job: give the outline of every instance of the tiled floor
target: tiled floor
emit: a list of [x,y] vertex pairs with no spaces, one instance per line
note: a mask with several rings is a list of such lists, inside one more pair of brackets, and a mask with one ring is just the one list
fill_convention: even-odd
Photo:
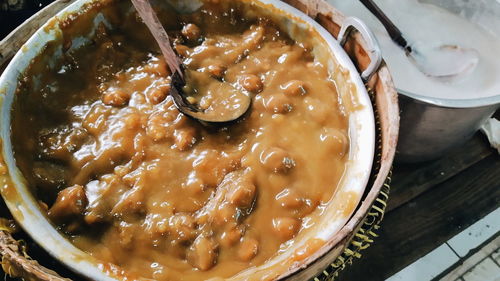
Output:
[[500,208],[499,208],[471,226],[428,254],[388,279],[386,281],[496,281],[500,281]]
[[388,281],[416,281],[431,280],[435,277],[439,275],[444,269],[448,268],[460,260],[447,244],[443,244],[430,253],[424,257],[418,260],[395,275],[388,279]]
[[475,249],[497,233],[500,232],[500,209],[498,209],[481,220],[477,223],[468,228],[448,241],[448,243],[460,257],[465,257],[471,249]]
[[460,278],[458,280],[472,281],[493,280],[500,280],[500,268],[491,258],[487,258],[480,263],[474,266],[471,270],[467,272]]
[[454,266],[442,273],[436,280],[445,281],[483,281],[493,280],[495,281],[500,280],[500,265],[498,262],[498,253],[500,250],[500,236],[496,235],[494,239],[481,246],[477,252],[461,260]]

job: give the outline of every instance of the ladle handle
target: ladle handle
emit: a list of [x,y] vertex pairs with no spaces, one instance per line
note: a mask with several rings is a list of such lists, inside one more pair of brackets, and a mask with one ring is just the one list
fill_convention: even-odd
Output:
[[389,35],[391,39],[401,47],[407,51],[411,52],[411,50],[406,39],[404,37],[402,33],[399,29],[387,16],[373,0],[358,0],[375,16],[376,16],[385,28]]
[[357,18],[353,17],[347,17],[343,22],[337,38],[338,42],[343,48],[346,43],[348,39],[351,32],[355,30],[359,32],[366,43],[366,47],[370,59],[370,63],[365,70],[361,73],[361,77],[364,83],[365,82],[369,81],[372,76],[377,72],[381,64],[382,60],[382,54],[379,46],[374,35],[366,25],[362,21]]
[[138,13],[145,23],[157,42],[168,65],[172,73],[177,72],[182,80],[183,78],[183,73],[181,67],[181,62],[177,55],[172,48],[170,42],[168,35],[158,18],[149,1],[150,0],[131,0],[131,1]]

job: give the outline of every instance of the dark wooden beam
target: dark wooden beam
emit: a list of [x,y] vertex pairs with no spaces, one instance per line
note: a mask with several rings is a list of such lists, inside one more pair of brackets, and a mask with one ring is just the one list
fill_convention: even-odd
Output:
[[386,215],[379,234],[373,245],[362,253],[362,258],[357,260],[340,275],[338,280],[345,281],[369,280],[371,281],[384,280],[428,253],[500,206],[500,157],[495,152],[477,163],[442,183],[429,189]]

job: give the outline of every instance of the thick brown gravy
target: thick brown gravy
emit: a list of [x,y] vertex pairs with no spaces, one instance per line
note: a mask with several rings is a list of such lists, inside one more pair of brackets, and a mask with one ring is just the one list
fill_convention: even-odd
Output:
[[[100,25],[91,44],[66,52],[54,66],[32,67],[21,84],[13,112],[12,136],[17,163],[51,220],[80,248],[103,261],[124,268],[130,275],[163,280],[198,280],[213,277],[229,277],[246,268],[259,265],[289,246],[298,232],[314,223],[314,218],[331,198],[344,172],[348,152],[347,123],[335,86],[323,64],[316,61],[305,43],[293,41],[269,19],[256,16],[244,16],[238,3],[229,10],[213,3],[193,14],[185,15],[165,13],[162,17],[169,34],[174,35],[175,50],[183,57],[190,75],[196,75],[199,83],[188,89],[199,106],[209,108],[217,96],[206,87],[218,87],[222,81],[244,91],[252,97],[252,105],[247,115],[237,123],[221,127],[206,127],[178,112],[169,96],[170,74],[152,38],[137,17],[123,12],[123,7],[112,13],[116,29]],[[213,94],[196,95],[197,89]]]

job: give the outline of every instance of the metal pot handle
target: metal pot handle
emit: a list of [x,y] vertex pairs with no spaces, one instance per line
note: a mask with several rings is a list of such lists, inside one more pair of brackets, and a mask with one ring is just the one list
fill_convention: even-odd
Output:
[[366,25],[366,24],[359,19],[354,17],[347,17],[343,22],[337,39],[340,44],[343,48],[346,43],[349,36],[353,30],[358,31],[366,42],[370,60],[370,63],[366,69],[361,73],[361,77],[364,82],[369,81],[372,76],[377,72],[381,64],[382,60],[382,54],[378,43],[374,35],[370,29]]

